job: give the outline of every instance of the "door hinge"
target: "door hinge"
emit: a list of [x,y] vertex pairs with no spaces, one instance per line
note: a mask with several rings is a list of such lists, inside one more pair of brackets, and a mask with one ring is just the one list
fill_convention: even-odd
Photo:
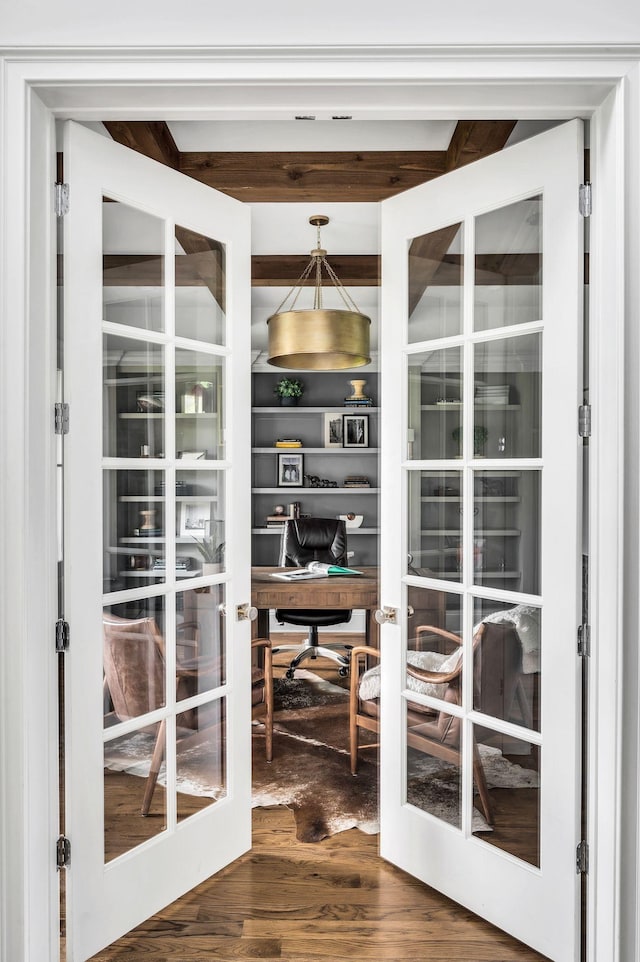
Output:
[[69,624],[60,618],[56,623],[55,630],[55,649],[57,653],[63,653],[69,649],[69,636],[70,638]]
[[56,217],[63,217],[69,212],[69,185],[66,183],[55,183],[54,188],[54,209]]
[[583,438],[587,438],[591,436],[592,426],[592,416],[591,405],[585,404],[579,407],[578,418],[579,436]]
[[55,407],[55,433],[58,435],[64,435],[69,433],[69,404],[65,402],[56,402]]
[[587,624],[583,624],[578,627],[578,655],[582,657],[590,657],[591,652],[590,637],[590,626]]
[[69,839],[66,836],[60,835],[56,842],[56,864],[58,869],[66,868],[70,866],[71,852],[71,844]]
[[582,840],[578,845],[576,851],[576,870],[577,874],[588,874],[589,850],[587,840]]
[[591,216],[592,210],[592,186],[591,182],[587,182],[580,185],[579,190],[579,212],[583,217],[587,217]]

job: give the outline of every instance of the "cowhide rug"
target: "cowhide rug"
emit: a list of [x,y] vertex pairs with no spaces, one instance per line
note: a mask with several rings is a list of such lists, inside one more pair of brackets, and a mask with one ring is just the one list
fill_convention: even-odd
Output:
[[[285,805],[293,811],[296,823],[296,836],[300,842],[316,842],[326,837],[354,827],[370,834],[378,832],[378,775],[377,752],[374,747],[361,753],[357,777],[350,775],[348,747],[348,691],[305,670],[299,670],[293,681],[275,679],[274,706],[274,750],[272,763],[265,762],[262,727],[256,722],[253,741],[253,806]],[[451,823],[459,825],[458,770],[421,753],[412,753],[411,772],[408,794],[409,802]],[[196,744],[181,753],[177,786],[180,793],[218,798],[225,793],[208,770],[206,746]],[[106,764],[108,768],[146,777],[153,740],[153,735],[138,733],[107,747]],[[508,762],[497,749],[479,746],[489,787],[538,787],[538,774]],[[474,809],[473,832],[491,831],[480,813]],[[374,738],[364,731],[362,741]],[[162,768],[158,782],[165,783]]]

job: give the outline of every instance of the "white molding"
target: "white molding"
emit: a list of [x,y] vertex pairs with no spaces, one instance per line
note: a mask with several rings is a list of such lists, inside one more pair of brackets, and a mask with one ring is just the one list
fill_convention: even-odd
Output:
[[[1,956],[8,959],[57,959],[58,912],[54,846],[58,831],[57,665],[53,646],[56,598],[55,455],[52,414],[55,394],[55,235],[52,229],[52,189],[55,155],[54,128],[51,116],[35,95],[14,87],[9,77],[5,91],[7,138],[3,152],[2,310],[3,314],[0,387],[3,416],[0,423],[0,446],[4,465],[0,483],[0,526],[3,533],[0,561],[1,622],[0,669],[1,703],[0,779],[2,902],[0,906]],[[37,230],[24,214],[29,199],[40,213]],[[15,139],[9,132],[17,128],[23,134]]]
[[[408,94],[417,89],[428,92],[433,116],[455,116],[467,96],[471,116],[489,116],[568,116],[589,111],[604,99],[603,91],[619,82],[627,97],[626,113],[617,105],[595,114],[602,143],[594,144],[601,177],[615,195],[615,210],[594,212],[594,234],[601,232],[603,252],[610,248],[606,268],[594,276],[594,295],[600,310],[598,334],[604,357],[592,357],[592,373],[598,375],[600,409],[595,411],[594,474],[606,479],[592,513],[593,543],[599,547],[594,587],[601,589],[593,627],[604,648],[623,635],[611,622],[622,611],[629,647],[637,645],[638,604],[637,555],[638,406],[634,386],[627,381],[624,401],[618,388],[624,357],[622,312],[635,323],[638,310],[638,228],[630,214],[625,226],[618,219],[638,164],[638,46],[594,45],[515,47],[240,48],[119,49],[73,48],[6,48],[2,71],[4,120],[0,188],[3,194],[1,395],[5,414],[0,422],[0,442],[5,468],[0,478],[0,574],[2,642],[0,649],[0,840],[2,901],[0,919],[2,957],[28,962],[49,962],[58,956],[52,920],[57,912],[53,852],[38,853],[36,844],[52,833],[52,803],[57,791],[54,739],[44,725],[53,725],[54,684],[49,628],[55,619],[55,595],[48,584],[44,565],[55,541],[55,519],[47,511],[48,431],[34,434],[51,401],[52,383],[40,380],[45,335],[52,333],[50,319],[37,295],[48,269],[46,252],[35,248],[30,270],[25,223],[29,217],[46,235],[49,218],[39,219],[29,207],[29,87],[35,86],[55,116],[105,116],[104,104],[111,100],[118,115],[136,115],[177,117],[207,116],[214,89],[244,88],[248,98],[266,78],[284,96],[303,78],[305,89],[379,87],[397,93],[388,113],[418,111]],[[596,863],[590,877],[590,959],[614,959],[621,927],[637,950],[640,938],[636,908],[638,849],[635,834],[631,852],[625,837],[623,882],[632,881],[632,891],[619,888],[618,836],[601,819],[617,817],[620,765],[614,748],[630,718],[634,736],[625,748],[629,774],[623,788],[628,828],[637,812],[637,673],[626,676],[631,714],[621,718],[621,666],[592,660],[592,718],[595,729],[591,776],[599,791],[592,798]],[[638,349],[635,329],[628,325],[627,367],[637,381]],[[626,592],[620,597],[622,519],[630,536],[625,547]],[[624,430],[626,477],[621,476],[622,439],[609,426],[622,424],[625,410],[630,414]],[[626,244],[627,302],[620,304],[621,250]],[[627,502],[623,516],[619,490],[625,479]],[[638,209],[638,191],[634,185],[630,209]],[[628,183],[624,183],[623,151],[627,151]],[[29,415],[21,401],[29,387]],[[39,881],[45,860],[45,885]],[[616,126],[610,144],[612,115]]]
[[628,196],[629,184],[623,181],[625,90],[620,89],[611,94],[591,127],[591,175],[594,185],[594,209],[590,227],[591,236],[589,302],[590,330],[590,401],[592,405],[593,425],[590,446],[590,483],[592,494],[589,517],[590,615],[592,634],[592,653],[589,663],[589,689],[588,724],[592,733],[587,763],[593,774],[588,787],[588,840],[591,854],[588,890],[588,959],[617,961],[628,956],[619,955],[618,923],[621,904],[619,877],[621,849],[620,794],[623,725],[621,716],[620,683],[623,654],[623,533],[628,523],[623,495],[625,446],[625,381],[623,367],[625,330],[624,291],[619,265],[625,262],[625,209],[629,207]]

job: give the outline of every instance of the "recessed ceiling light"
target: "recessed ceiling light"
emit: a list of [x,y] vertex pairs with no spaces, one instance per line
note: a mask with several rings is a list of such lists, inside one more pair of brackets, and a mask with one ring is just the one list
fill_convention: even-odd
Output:
[[296,120],[314,121],[317,118],[313,115],[297,115],[296,114],[295,119]]
[[352,115],[333,115],[331,120],[351,120],[353,119]]

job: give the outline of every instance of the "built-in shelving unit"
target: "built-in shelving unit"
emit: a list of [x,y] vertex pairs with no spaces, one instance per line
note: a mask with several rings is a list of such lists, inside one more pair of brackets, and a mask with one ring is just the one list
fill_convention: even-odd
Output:
[[[282,505],[287,513],[290,503],[298,502],[301,516],[330,517],[351,513],[364,516],[361,527],[347,529],[349,551],[353,551],[352,564],[375,565],[378,560],[378,530],[379,472],[378,423],[379,417],[377,375],[373,373],[333,372],[306,372],[296,375],[305,385],[304,395],[296,406],[273,405],[274,388],[282,373],[254,373],[252,419],[253,426],[252,455],[253,471],[252,502],[253,564],[276,564],[281,530],[276,526],[267,527],[266,517],[272,516],[276,505]],[[367,418],[368,444],[356,447],[325,446],[326,416],[339,421],[350,414]],[[278,457],[282,454],[300,454],[303,460],[304,483],[299,485],[278,485]],[[365,392],[374,402],[370,407],[356,408],[343,404],[345,397],[351,393],[349,379],[357,377],[366,380]],[[356,475],[367,477],[370,486],[352,487],[343,485],[345,478]],[[277,448],[274,443],[281,438],[300,439],[301,447]],[[312,486],[311,477],[331,482],[334,486]]]

